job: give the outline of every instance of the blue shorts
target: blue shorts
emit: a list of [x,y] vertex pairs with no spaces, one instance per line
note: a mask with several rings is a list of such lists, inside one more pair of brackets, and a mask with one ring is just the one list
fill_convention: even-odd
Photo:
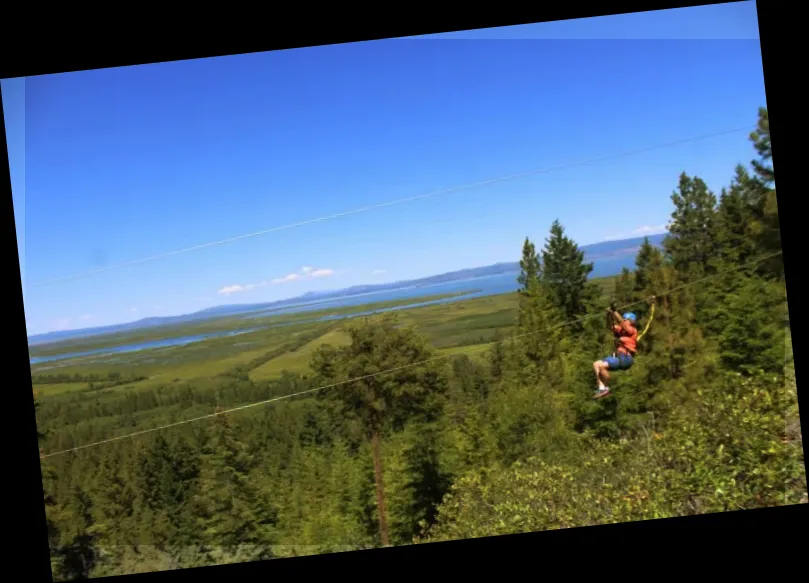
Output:
[[627,370],[633,365],[633,356],[626,354],[610,355],[602,360],[608,364],[609,370]]

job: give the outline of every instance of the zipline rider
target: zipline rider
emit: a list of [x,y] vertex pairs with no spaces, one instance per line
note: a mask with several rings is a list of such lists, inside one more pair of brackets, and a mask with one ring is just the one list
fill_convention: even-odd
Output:
[[608,325],[615,336],[616,348],[613,354],[601,360],[594,362],[594,369],[596,374],[598,385],[594,398],[598,399],[610,395],[610,390],[606,385],[610,378],[609,371],[628,370],[633,365],[639,339],[647,330],[654,312],[654,298],[652,298],[652,310],[649,322],[643,333],[639,334],[636,325],[637,320],[636,315],[632,312],[620,314],[613,303],[607,311]]

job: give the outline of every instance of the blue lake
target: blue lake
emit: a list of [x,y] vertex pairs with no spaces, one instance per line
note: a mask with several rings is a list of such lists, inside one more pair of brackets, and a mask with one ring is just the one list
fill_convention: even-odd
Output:
[[163,348],[180,346],[212,338],[227,336],[234,336],[251,332],[259,328],[249,329],[216,333],[204,334],[165,339],[143,342],[79,352],[65,353],[61,354],[30,358],[30,364],[39,364],[53,361],[101,355],[124,353],[149,349]]
[[[287,314],[363,305],[372,303],[421,298],[425,296],[469,292],[461,296],[423,302],[416,302],[392,308],[387,308],[348,315],[325,316],[312,321],[320,321],[328,319],[336,319],[423,306],[465,300],[472,298],[514,292],[520,287],[517,282],[518,272],[475,278],[444,283],[372,292],[346,297],[308,302],[269,310],[252,312],[241,316],[246,320],[264,318]],[[597,278],[617,275],[624,267],[634,269],[635,255],[601,259],[595,262],[591,278]]]
[[464,293],[463,296],[413,303],[391,308],[363,312],[363,315],[383,311],[397,310],[468,299],[475,297],[508,293],[517,289],[517,272],[437,284],[371,292],[347,297],[316,301],[264,311],[254,312],[242,316],[243,320],[277,316],[283,314],[300,313],[323,310],[331,308],[343,308],[374,303],[421,298],[425,296]]
[[[410,299],[414,301],[400,306],[371,310],[350,314],[339,314],[327,315],[317,318],[278,325],[285,326],[310,322],[334,320],[458,301],[512,292],[518,289],[517,272],[436,284],[381,291],[334,299],[309,302],[272,310],[253,312],[241,317],[246,320],[260,320],[284,314],[300,313],[364,305],[371,303]],[[87,351],[31,358],[29,363],[37,364],[60,360],[181,346],[218,337],[239,335],[258,330],[259,326],[235,331],[188,336],[130,344]],[[624,267],[632,269],[636,258],[632,255],[596,261],[591,277],[602,277],[614,275]],[[424,296],[452,293],[463,294],[454,297],[427,301],[415,301]]]

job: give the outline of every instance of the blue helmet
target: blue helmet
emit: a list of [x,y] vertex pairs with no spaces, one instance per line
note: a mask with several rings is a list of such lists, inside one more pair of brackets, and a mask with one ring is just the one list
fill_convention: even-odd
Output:
[[636,323],[636,316],[633,312],[628,312],[622,315],[622,317],[626,320],[630,321],[632,324]]

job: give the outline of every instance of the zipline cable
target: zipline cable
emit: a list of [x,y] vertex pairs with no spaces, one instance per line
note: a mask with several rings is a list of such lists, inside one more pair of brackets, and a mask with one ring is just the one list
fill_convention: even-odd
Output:
[[216,241],[196,245],[79,273],[28,284],[26,287],[37,287],[76,279],[120,268],[149,262],[180,254],[225,244],[311,224],[414,201],[473,188],[486,186],[530,176],[571,168],[579,166],[647,152],[749,130],[757,126],[747,124],[735,128],[618,153],[589,158],[552,167],[541,168],[479,182],[448,188],[410,197],[386,202],[328,215]]

